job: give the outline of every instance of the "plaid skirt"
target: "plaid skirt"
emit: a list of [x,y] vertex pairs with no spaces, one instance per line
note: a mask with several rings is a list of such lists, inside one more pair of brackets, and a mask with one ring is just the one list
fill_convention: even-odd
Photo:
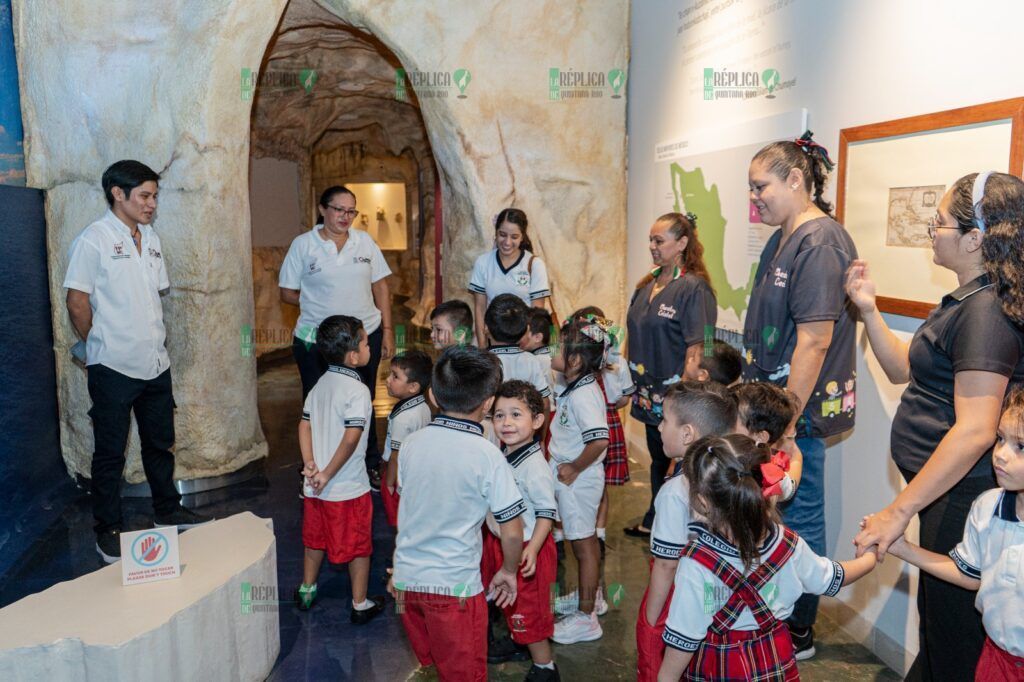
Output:
[[607,417],[609,436],[609,443],[604,461],[606,485],[622,485],[630,480],[626,441],[623,426],[618,411],[611,405],[607,405]]
[[709,630],[707,637],[698,648],[682,679],[691,682],[728,682],[732,681],[761,682],[798,682],[800,678],[795,659],[793,646],[788,627],[781,621],[776,621],[775,627],[767,631],[754,630],[750,631],[732,630],[718,636]]

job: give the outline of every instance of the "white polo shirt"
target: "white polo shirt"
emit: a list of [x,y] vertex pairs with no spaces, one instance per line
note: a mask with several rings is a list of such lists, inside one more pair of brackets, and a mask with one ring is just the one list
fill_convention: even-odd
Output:
[[[572,381],[558,397],[556,413],[551,422],[549,452],[552,460],[560,464],[573,461],[580,456],[586,444],[592,441],[609,438],[605,397],[593,375],[589,373]],[[603,452],[592,466],[602,462],[607,452]]]
[[[687,652],[695,651],[705,637],[715,615],[731,599],[732,591],[710,571],[693,559],[685,558],[680,560],[676,573],[670,608],[663,639],[668,646]],[[839,591],[846,573],[838,563],[816,555],[800,537],[791,556],[771,579],[758,591],[777,620],[784,620],[791,615],[795,603],[803,593],[833,596]],[[694,542],[706,545],[742,575],[746,575],[737,548],[699,523],[692,523],[689,528],[695,535]],[[775,527],[759,549],[762,562],[767,559],[784,538],[779,526]],[[749,608],[744,607],[733,626],[733,630],[757,630],[757,624]]]
[[497,295],[509,293],[519,297],[529,306],[533,301],[551,296],[545,263],[528,251],[522,249],[520,256],[514,264],[506,269],[501,264],[498,250],[494,249],[476,258],[468,288],[471,293],[486,294],[488,306]]
[[605,369],[602,374],[607,402],[608,405],[613,405],[624,396],[630,396],[637,391],[627,362],[620,357],[614,367]]
[[1016,657],[1024,657],[1024,539],[1024,522],[1018,518],[1016,510],[1017,493],[997,488],[985,492],[974,501],[966,525],[963,539],[949,554],[963,574],[981,581],[976,600],[976,607],[981,612],[986,633],[999,647]]
[[543,346],[535,350],[530,353],[538,360],[541,367],[543,376],[547,379],[551,396],[555,395],[556,385],[555,373],[551,368],[551,364],[552,358],[549,346]]
[[500,524],[509,521],[526,512],[526,506],[516,486],[512,470],[499,450],[484,438],[480,424],[439,414],[427,427],[412,434],[403,443],[398,468],[398,484],[401,496],[394,562],[394,581],[398,589],[461,597],[471,597],[483,591],[480,572],[482,545],[481,526],[489,510]]
[[150,225],[138,225],[141,236],[141,254],[136,250],[131,229],[109,210],[102,218],[88,226],[72,242],[68,267],[63,284],[64,288],[77,290],[88,294],[93,317],[86,344],[86,365],[100,364],[132,378],[147,380],[157,377],[169,368],[169,358],[164,344],[166,336],[159,292],[170,286],[158,236]]
[[[511,452],[504,452],[507,461],[512,468],[517,487],[526,505],[526,513],[522,515],[524,542],[529,542],[533,535],[537,519],[549,519],[553,522],[557,520],[555,492],[555,480],[550,467],[544,457],[541,443],[532,442]],[[490,515],[487,516],[488,527],[494,535],[499,535],[499,530]]]
[[390,461],[391,450],[399,451],[406,437],[428,425],[431,419],[431,412],[423,394],[400,400],[393,408],[388,417],[387,424],[387,434],[382,457],[383,461]]
[[354,452],[317,496],[307,484],[304,489],[304,495],[327,501],[343,501],[357,498],[371,490],[365,464],[365,459],[368,434],[367,425],[372,423],[372,403],[369,390],[361,381],[358,373],[348,367],[331,365],[307,396],[303,409],[302,419],[311,421],[313,456],[318,469],[322,470],[329,465],[347,429],[358,427],[362,432]]
[[371,285],[392,273],[374,239],[363,231],[351,228],[345,246],[339,252],[332,240],[321,237],[322,224],[293,239],[280,270],[279,287],[300,291],[300,314],[296,324],[294,335],[305,342],[315,342],[316,329],[325,318],[334,315],[347,315],[361,319],[367,334],[371,334],[380,327],[381,313],[374,304]]
[[651,553],[654,557],[672,560],[677,560],[690,537],[689,525],[691,520],[690,499],[690,486],[685,476],[677,474],[665,481],[655,499],[655,517],[652,525],[650,543]]
[[497,345],[489,348],[490,352],[497,355],[502,364],[503,376],[503,381],[516,380],[521,380],[531,384],[538,390],[543,398],[550,397],[551,391],[548,379],[545,377],[541,362],[534,354],[523,351],[516,345]]

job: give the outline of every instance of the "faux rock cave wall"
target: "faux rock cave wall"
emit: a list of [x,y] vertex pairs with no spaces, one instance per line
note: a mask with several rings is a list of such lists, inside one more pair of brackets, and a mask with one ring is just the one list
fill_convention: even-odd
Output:
[[[84,372],[70,362],[68,349],[76,339],[63,307],[62,283],[70,240],[106,209],[98,179],[110,162],[136,157],[162,173],[160,208],[154,226],[160,233],[173,285],[164,303],[176,397],[177,477],[194,478],[232,471],[267,453],[257,414],[255,359],[241,350],[241,330],[255,322],[248,196],[251,106],[240,84],[241,68],[258,69],[284,12],[287,0],[166,0],[140,12],[133,4],[107,3],[99,13],[93,0],[13,1],[14,24],[22,98],[28,185],[46,189],[50,273],[63,452],[70,472],[88,474],[92,443]],[[465,284],[474,258],[492,245],[491,215],[512,204],[529,213],[535,250],[550,263],[556,302],[561,315],[584,302],[600,305],[620,320],[625,306],[625,97],[614,98],[608,86],[599,98],[550,100],[549,68],[598,74],[628,67],[628,1],[588,0],[576,3],[514,1],[412,3],[404,0],[323,0],[318,8],[386,46],[408,72],[449,72],[464,68],[472,75],[463,97],[417,97],[441,179],[445,220],[444,295],[466,297]],[[296,116],[296,128],[326,129],[345,114],[336,110],[327,122]],[[133,444],[125,477],[141,481],[137,447]],[[421,258],[433,258],[426,243]]]

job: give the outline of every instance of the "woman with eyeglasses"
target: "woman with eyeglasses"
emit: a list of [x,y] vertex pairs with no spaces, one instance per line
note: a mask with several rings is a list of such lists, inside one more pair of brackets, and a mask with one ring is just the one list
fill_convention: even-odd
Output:
[[[304,399],[328,367],[314,346],[317,328],[324,319],[333,315],[350,315],[361,320],[368,335],[371,357],[367,365],[357,370],[374,398],[377,371],[381,358],[391,358],[395,345],[391,314],[391,299],[387,279],[391,272],[380,249],[368,233],[351,227],[358,214],[355,193],[343,186],[331,186],[321,194],[318,207],[323,222],[293,240],[282,265],[279,278],[281,300],[300,308],[293,341],[293,352],[300,374]],[[368,433],[367,464],[372,472],[379,458],[375,428]]]
[[[892,333],[876,307],[875,289],[866,261],[856,260],[847,272],[846,291],[860,312],[873,351],[887,377],[894,383],[907,384],[891,428],[891,455],[908,484],[888,507],[865,518],[857,539],[858,554],[876,544],[880,558],[905,531],[915,513],[920,521],[920,546],[947,555],[961,539],[972,501],[985,490],[995,487],[991,458],[1001,406],[1008,384],[1024,381],[1024,274],[1024,181],[1004,173],[979,173],[961,177],[944,196],[928,229],[935,264],[955,272],[960,287],[944,297],[907,344]],[[985,638],[980,615],[975,608],[975,594],[921,572],[919,585],[920,651],[906,679],[972,680]]]
[[[796,432],[796,443],[803,454],[803,476],[794,498],[780,507],[786,525],[799,534],[816,554],[826,554],[824,479],[826,438],[837,436],[854,428],[856,372],[855,343],[856,314],[843,289],[845,271],[857,256],[855,245],[846,230],[831,215],[832,207],[823,197],[827,177],[833,166],[826,150],[815,142],[809,130],[800,139],[769,144],[753,157],[748,172],[750,199],[762,223],[779,228],[769,239],[760,258],[744,323],[744,381],[768,381],[789,389],[800,400],[801,408],[787,432]],[[819,596],[807,594],[800,598],[787,622],[792,635],[797,661],[814,656],[813,632]]]

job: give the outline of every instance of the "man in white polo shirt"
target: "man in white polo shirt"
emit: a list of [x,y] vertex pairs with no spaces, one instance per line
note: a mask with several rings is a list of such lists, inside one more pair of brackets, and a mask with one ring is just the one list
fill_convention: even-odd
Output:
[[174,403],[159,293],[170,287],[159,238],[150,225],[156,210],[159,174],[138,161],[124,160],[111,165],[103,174],[102,185],[109,207],[108,213],[81,232],[72,244],[64,286],[67,290],[66,302],[73,326],[86,343],[86,360],[95,446],[91,467],[91,491],[98,552],[108,564],[120,559],[120,533],[122,526],[120,487],[132,411],[139,426],[142,460],[153,498],[156,525],[190,526],[211,520],[182,507],[173,481]]

